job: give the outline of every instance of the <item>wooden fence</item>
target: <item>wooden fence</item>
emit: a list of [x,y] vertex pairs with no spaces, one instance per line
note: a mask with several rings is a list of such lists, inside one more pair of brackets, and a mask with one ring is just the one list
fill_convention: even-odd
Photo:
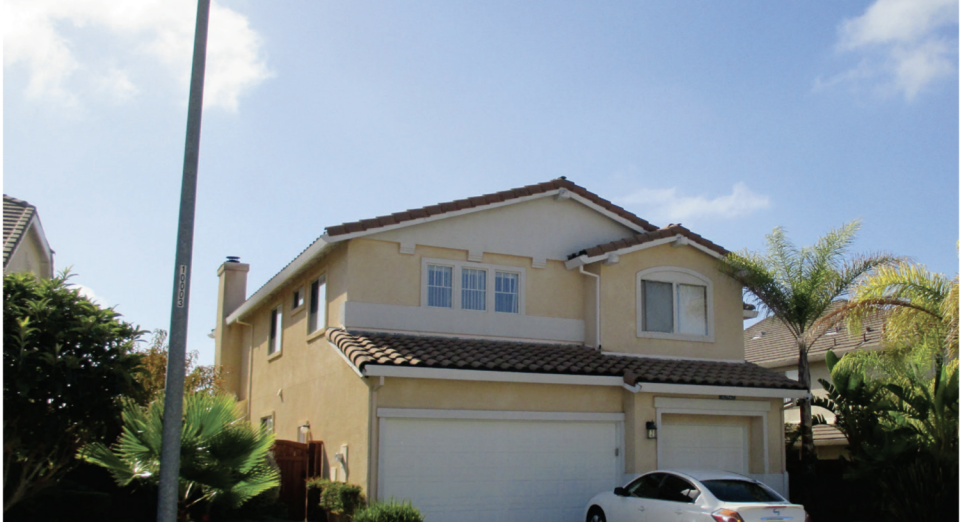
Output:
[[276,440],[273,449],[274,458],[280,468],[281,478],[279,501],[287,505],[289,515],[293,518],[301,518],[306,519],[306,483],[307,479],[317,476],[322,476],[323,472],[324,456],[323,445],[322,441],[313,441],[306,443],[284,440]]

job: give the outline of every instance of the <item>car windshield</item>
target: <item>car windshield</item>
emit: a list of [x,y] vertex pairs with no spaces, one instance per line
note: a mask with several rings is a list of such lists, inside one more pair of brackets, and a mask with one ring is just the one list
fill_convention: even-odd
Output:
[[742,502],[746,503],[761,502],[784,502],[784,499],[772,491],[759,484],[742,480],[706,480],[701,483],[719,500],[725,502]]

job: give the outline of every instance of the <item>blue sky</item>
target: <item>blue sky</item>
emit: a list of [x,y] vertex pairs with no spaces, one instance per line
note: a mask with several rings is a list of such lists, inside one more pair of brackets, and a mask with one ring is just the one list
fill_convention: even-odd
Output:
[[[562,175],[660,226],[678,222],[730,249],[762,249],[765,233],[782,224],[798,244],[808,244],[832,227],[860,217],[864,224],[854,251],[885,251],[907,256],[951,277],[958,271],[958,9],[955,1],[893,0],[834,2],[259,2],[238,0],[213,2],[201,151],[188,349],[212,361],[218,265],[230,254],[250,263],[249,292],[257,289],[332,224],[545,181]],[[4,19],[3,190],[37,206],[59,268],[71,266],[84,290],[145,329],[168,328],[195,4],[189,1],[7,0]]]

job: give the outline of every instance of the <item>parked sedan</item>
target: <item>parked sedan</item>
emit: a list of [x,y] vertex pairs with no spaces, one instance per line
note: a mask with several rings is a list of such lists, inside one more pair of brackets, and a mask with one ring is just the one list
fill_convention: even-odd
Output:
[[708,471],[677,471],[659,470],[642,475],[623,487],[616,487],[613,492],[601,493],[592,498],[587,507],[586,522],[806,522],[811,521],[801,505],[791,504],[770,488],[755,480],[735,473]]

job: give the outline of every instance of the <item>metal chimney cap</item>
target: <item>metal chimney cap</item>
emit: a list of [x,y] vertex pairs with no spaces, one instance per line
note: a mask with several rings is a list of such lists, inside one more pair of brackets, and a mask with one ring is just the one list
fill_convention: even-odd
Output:
[[239,263],[240,261],[240,257],[238,256],[227,256],[227,261],[225,262],[234,263]]

